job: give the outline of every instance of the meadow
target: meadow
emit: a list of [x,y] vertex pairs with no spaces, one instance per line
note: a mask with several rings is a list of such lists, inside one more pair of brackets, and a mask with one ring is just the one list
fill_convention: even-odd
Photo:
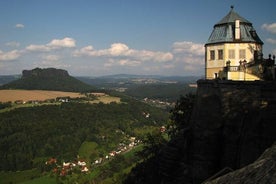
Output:
[[41,90],[0,90],[0,101],[3,102],[14,102],[19,100],[26,101],[32,101],[30,100],[37,101],[43,101],[49,99],[55,99],[58,97],[67,97],[74,98],[85,97],[85,95],[80,93],[72,92],[53,91]]
[[[60,97],[70,97],[71,99],[75,98],[79,98],[86,97],[86,95],[84,94],[79,93],[75,92],[52,91],[46,90],[22,90],[18,89],[16,90],[0,90],[0,102],[4,103],[7,102],[11,102],[13,103],[17,101],[27,102],[30,101],[42,101],[59,98]],[[117,97],[110,96],[104,93],[89,93],[91,94],[97,97],[97,98],[89,102],[93,103],[97,103],[101,102],[107,104],[113,102],[119,103],[121,98]]]

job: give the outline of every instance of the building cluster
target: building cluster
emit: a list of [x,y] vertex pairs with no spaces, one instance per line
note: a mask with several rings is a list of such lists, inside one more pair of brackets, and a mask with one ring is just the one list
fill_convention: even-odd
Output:
[[47,166],[50,166],[52,168],[52,172],[58,175],[59,176],[65,176],[69,174],[70,174],[75,171],[79,171],[83,173],[87,173],[89,170],[87,164],[84,160],[78,160],[71,162],[63,162],[60,166],[57,162],[57,159],[55,158],[50,158],[49,160],[45,162],[46,167]]
[[129,139],[129,143],[127,144],[123,143],[119,143],[119,145],[117,149],[115,150],[110,151],[109,154],[102,158],[99,158],[95,160],[92,164],[93,165],[101,164],[103,161],[111,159],[113,157],[122,153],[130,150],[136,146],[141,143],[141,141],[135,137],[130,137]]
[[107,155],[103,158],[99,158],[94,161],[90,164],[88,164],[85,160],[77,158],[75,161],[69,162],[63,162],[62,164],[58,164],[58,162],[56,158],[49,158],[45,163],[46,166],[49,167],[52,172],[58,176],[62,176],[61,177],[69,175],[75,172],[87,173],[90,171],[89,168],[91,169],[93,165],[98,165],[103,163],[103,162],[111,159],[117,155],[130,150],[142,142],[139,140],[135,138],[137,137],[130,137],[129,140],[129,144],[127,145],[123,143],[120,143],[118,148],[116,150],[110,151],[108,155]]
[[[73,98],[69,97],[57,97],[56,99],[52,99],[38,100],[27,100],[29,101],[17,100],[13,102],[18,105],[23,104],[32,104],[34,105],[46,103],[51,103],[62,102],[67,103],[65,102],[70,102],[70,100],[72,100]],[[79,99],[81,98],[74,98],[74,99],[75,100]]]
[[144,102],[148,104],[154,105],[154,106],[166,108],[167,107],[172,107],[176,104],[173,102],[164,101],[157,99],[151,99],[146,97],[146,98],[143,99],[143,103]]

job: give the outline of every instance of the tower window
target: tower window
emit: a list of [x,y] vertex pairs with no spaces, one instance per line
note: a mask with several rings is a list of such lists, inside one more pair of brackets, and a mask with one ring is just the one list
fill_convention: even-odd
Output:
[[223,50],[218,50],[218,59],[221,60],[223,59]]
[[212,50],[210,52],[210,60],[215,60],[215,52],[216,51]]
[[246,59],[246,54],[245,49],[241,49],[240,51],[239,49],[239,59]]
[[229,57],[228,55],[229,59],[235,59],[235,50],[234,49],[230,49],[229,52]]

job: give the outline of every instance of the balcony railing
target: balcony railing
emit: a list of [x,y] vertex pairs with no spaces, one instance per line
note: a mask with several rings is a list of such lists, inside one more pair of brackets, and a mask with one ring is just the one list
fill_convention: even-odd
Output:
[[229,72],[237,72],[241,71],[240,68],[240,66],[229,66],[227,67]]

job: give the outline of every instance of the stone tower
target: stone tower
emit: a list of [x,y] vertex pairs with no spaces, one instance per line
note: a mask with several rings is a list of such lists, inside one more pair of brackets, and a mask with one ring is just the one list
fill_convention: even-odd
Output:
[[259,77],[249,72],[246,72],[245,65],[246,64],[254,61],[257,55],[262,55],[262,47],[263,43],[257,34],[251,22],[242,17],[237,13],[234,10],[232,5],[230,12],[217,23],[215,24],[212,32],[205,46],[205,78],[207,79],[222,78],[230,80],[259,80]]

